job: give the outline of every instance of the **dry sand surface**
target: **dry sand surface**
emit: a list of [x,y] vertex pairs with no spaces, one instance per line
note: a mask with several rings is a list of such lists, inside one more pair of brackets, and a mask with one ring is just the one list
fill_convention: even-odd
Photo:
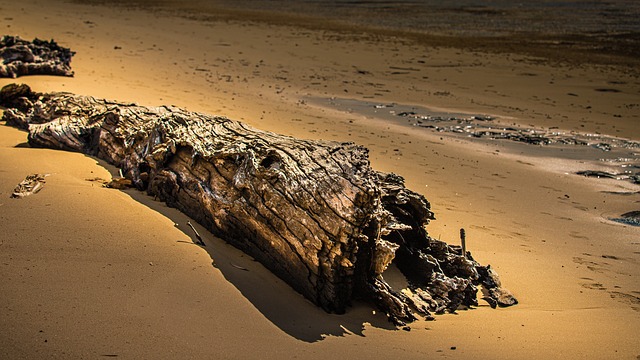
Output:
[[[573,172],[597,168],[597,163],[559,158],[560,150],[498,141],[474,141],[332,108],[317,100],[332,97],[417,105],[497,116],[502,123],[599,133],[640,141],[640,82],[637,69],[587,64],[560,64],[516,54],[474,52],[466,49],[434,48],[391,37],[307,29],[239,21],[198,21],[162,11],[83,5],[44,0],[0,1],[0,32],[28,38],[51,38],[77,52],[72,62],[75,78],[39,76],[18,79],[38,91],[66,91],[150,105],[171,104],[201,112],[225,115],[263,129],[304,138],[354,141],[370,148],[373,168],[403,174],[409,187],[427,196],[438,219],[427,227],[431,235],[456,244],[460,227],[467,228],[468,247],[479,262],[492,264],[521,303],[511,308],[494,310],[484,303],[478,308],[411,324],[412,331],[393,330],[382,314],[374,314],[366,304],[357,304],[345,315],[329,315],[316,308],[254,261],[198,227],[208,246],[194,246],[185,216],[138,192],[107,189],[89,178],[109,179],[116,170],[81,154],[27,147],[26,133],[2,125],[0,132],[0,358],[280,358],[457,358],[502,359],[554,358],[637,359],[640,355],[640,228],[612,222],[608,218],[640,208],[640,186],[623,181],[580,177]],[[14,186],[31,173],[49,173],[43,191],[22,199],[9,199]],[[0,87],[14,81],[1,78]]]

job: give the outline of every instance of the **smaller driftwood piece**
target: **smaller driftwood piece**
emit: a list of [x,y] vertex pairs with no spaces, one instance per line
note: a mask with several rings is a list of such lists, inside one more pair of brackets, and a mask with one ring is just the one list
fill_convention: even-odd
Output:
[[[342,313],[354,298],[369,299],[386,313],[391,321],[399,325],[416,320],[416,313],[430,319],[433,313],[453,312],[461,306],[476,306],[479,285],[492,306],[509,306],[517,303],[516,299],[502,287],[496,273],[488,266],[482,266],[458,246],[452,246],[429,236],[425,227],[434,216],[425,197],[404,187],[404,179],[396,174],[377,172],[370,167],[367,149],[352,143],[302,140],[259,130],[227,118],[200,114],[173,107],[147,107],[66,93],[36,94],[24,85],[13,84],[0,90],[0,104],[6,107],[4,118],[7,123],[29,131],[28,139],[31,146],[82,152],[105,160],[121,169],[124,176],[138,189],[143,190],[192,217],[216,235],[248,253],[314,303],[330,312]],[[394,290],[385,280],[385,270],[393,263],[408,279],[408,287]]]
[[23,198],[30,195],[38,193],[44,187],[45,179],[49,174],[30,174],[22,181],[16,186],[10,198]]
[[70,49],[59,46],[54,40],[47,41],[35,39],[31,42],[22,39],[16,36],[5,35],[0,40],[0,77],[5,77],[14,78],[26,75],[45,75],[74,76],[70,66],[71,59],[74,54]]

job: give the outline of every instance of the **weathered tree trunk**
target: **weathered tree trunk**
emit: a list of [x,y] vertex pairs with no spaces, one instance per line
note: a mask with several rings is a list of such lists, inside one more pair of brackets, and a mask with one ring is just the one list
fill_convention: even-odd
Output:
[[74,76],[70,66],[71,58],[74,54],[70,49],[59,46],[54,40],[46,41],[35,39],[31,42],[26,41],[18,37],[6,35],[0,38],[0,77],[9,77],[14,78],[25,75],[49,75]]
[[[174,107],[149,107],[113,102],[65,93],[34,94],[13,84],[0,91],[0,101],[6,104],[18,104],[5,111],[4,118],[9,124],[29,128],[29,145],[83,152],[101,158],[122,169],[125,176],[139,189],[159,198],[195,219],[214,233],[252,256],[313,302],[330,312],[342,313],[354,297],[370,298],[397,324],[414,320],[414,311],[430,317],[430,312],[455,311],[459,305],[476,306],[477,285],[483,284],[493,305],[509,306],[516,303],[516,299],[502,289],[493,271],[476,263],[468,253],[465,259],[460,249],[429,237],[424,227],[433,217],[429,204],[423,196],[405,188],[401,176],[374,171],[369,165],[367,149],[352,143],[301,140],[255,129],[236,121],[190,112]],[[398,267],[407,277],[411,286],[401,292],[390,287],[383,278],[384,271],[394,259]]]

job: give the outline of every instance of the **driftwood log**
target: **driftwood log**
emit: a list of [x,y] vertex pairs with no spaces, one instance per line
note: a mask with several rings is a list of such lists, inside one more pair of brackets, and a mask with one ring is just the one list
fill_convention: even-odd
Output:
[[23,198],[30,195],[35,194],[42,190],[45,183],[45,179],[49,174],[30,174],[22,181],[16,186],[10,198]]
[[4,35],[0,40],[0,77],[7,77],[14,78],[25,75],[48,75],[71,76],[74,74],[70,66],[71,59],[74,54],[70,49],[59,46],[54,40],[47,41],[35,39],[31,42],[27,41],[15,36]]
[[[0,103],[7,107],[3,118],[8,124],[29,130],[28,141],[31,146],[77,151],[101,158],[122,169],[123,173],[137,188],[157,197],[195,219],[215,234],[252,256],[317,305],[330,312],[342,313],[354,298],[370,299],[398,325],[415,320],[417,313],[431,319],[431,313],[440,313],[477,305],[478,286],[482,286],[485,297],[492,306],[509,306],[518,302],[509,292],[501,288],[499,279],[489,266],[482,266],[460,248],[432,238],[426,233],[425,226],[434,217],[428,201],[421,195],[405,188],[402,176],[374,171],[370,166],[366,148],[350,143],[302,140],[258,130],[228,118],[198,114],[174,107],[147,107],[64,93],[34,94],[26,85],[9,85],[0,92]],[[406,289],[393,289],[384,279],[385,270],[393,262],[407,278],[409,285]]]

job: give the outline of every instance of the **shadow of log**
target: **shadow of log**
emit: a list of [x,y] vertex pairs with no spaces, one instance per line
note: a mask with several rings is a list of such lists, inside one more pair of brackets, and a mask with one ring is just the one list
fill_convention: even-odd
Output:
[[[194,233],[186,224],[190,221],[194,223],[193,219],[140,191],[132,189],[122,191],[138,202],[170,219],[188,237],[193,240],[189,244],[200,247],[208,253],[212,260],[212,265],[268,320],[288,335],[305,342],[318,342],[328,337],[352,335],[364,336],[363,332],[367,325],[382,329],[391,330],[395,328],[383,313],[378,312],[374,314],[368,304],[358,301],[344,314],[338,315],[325,312],[295,291],[254,259],[213,235],[198,224],[194,225],[207,246],[198,246]],[[96,159],[100,165],[109,169],[115,177],[118,170],[101,160]]]

